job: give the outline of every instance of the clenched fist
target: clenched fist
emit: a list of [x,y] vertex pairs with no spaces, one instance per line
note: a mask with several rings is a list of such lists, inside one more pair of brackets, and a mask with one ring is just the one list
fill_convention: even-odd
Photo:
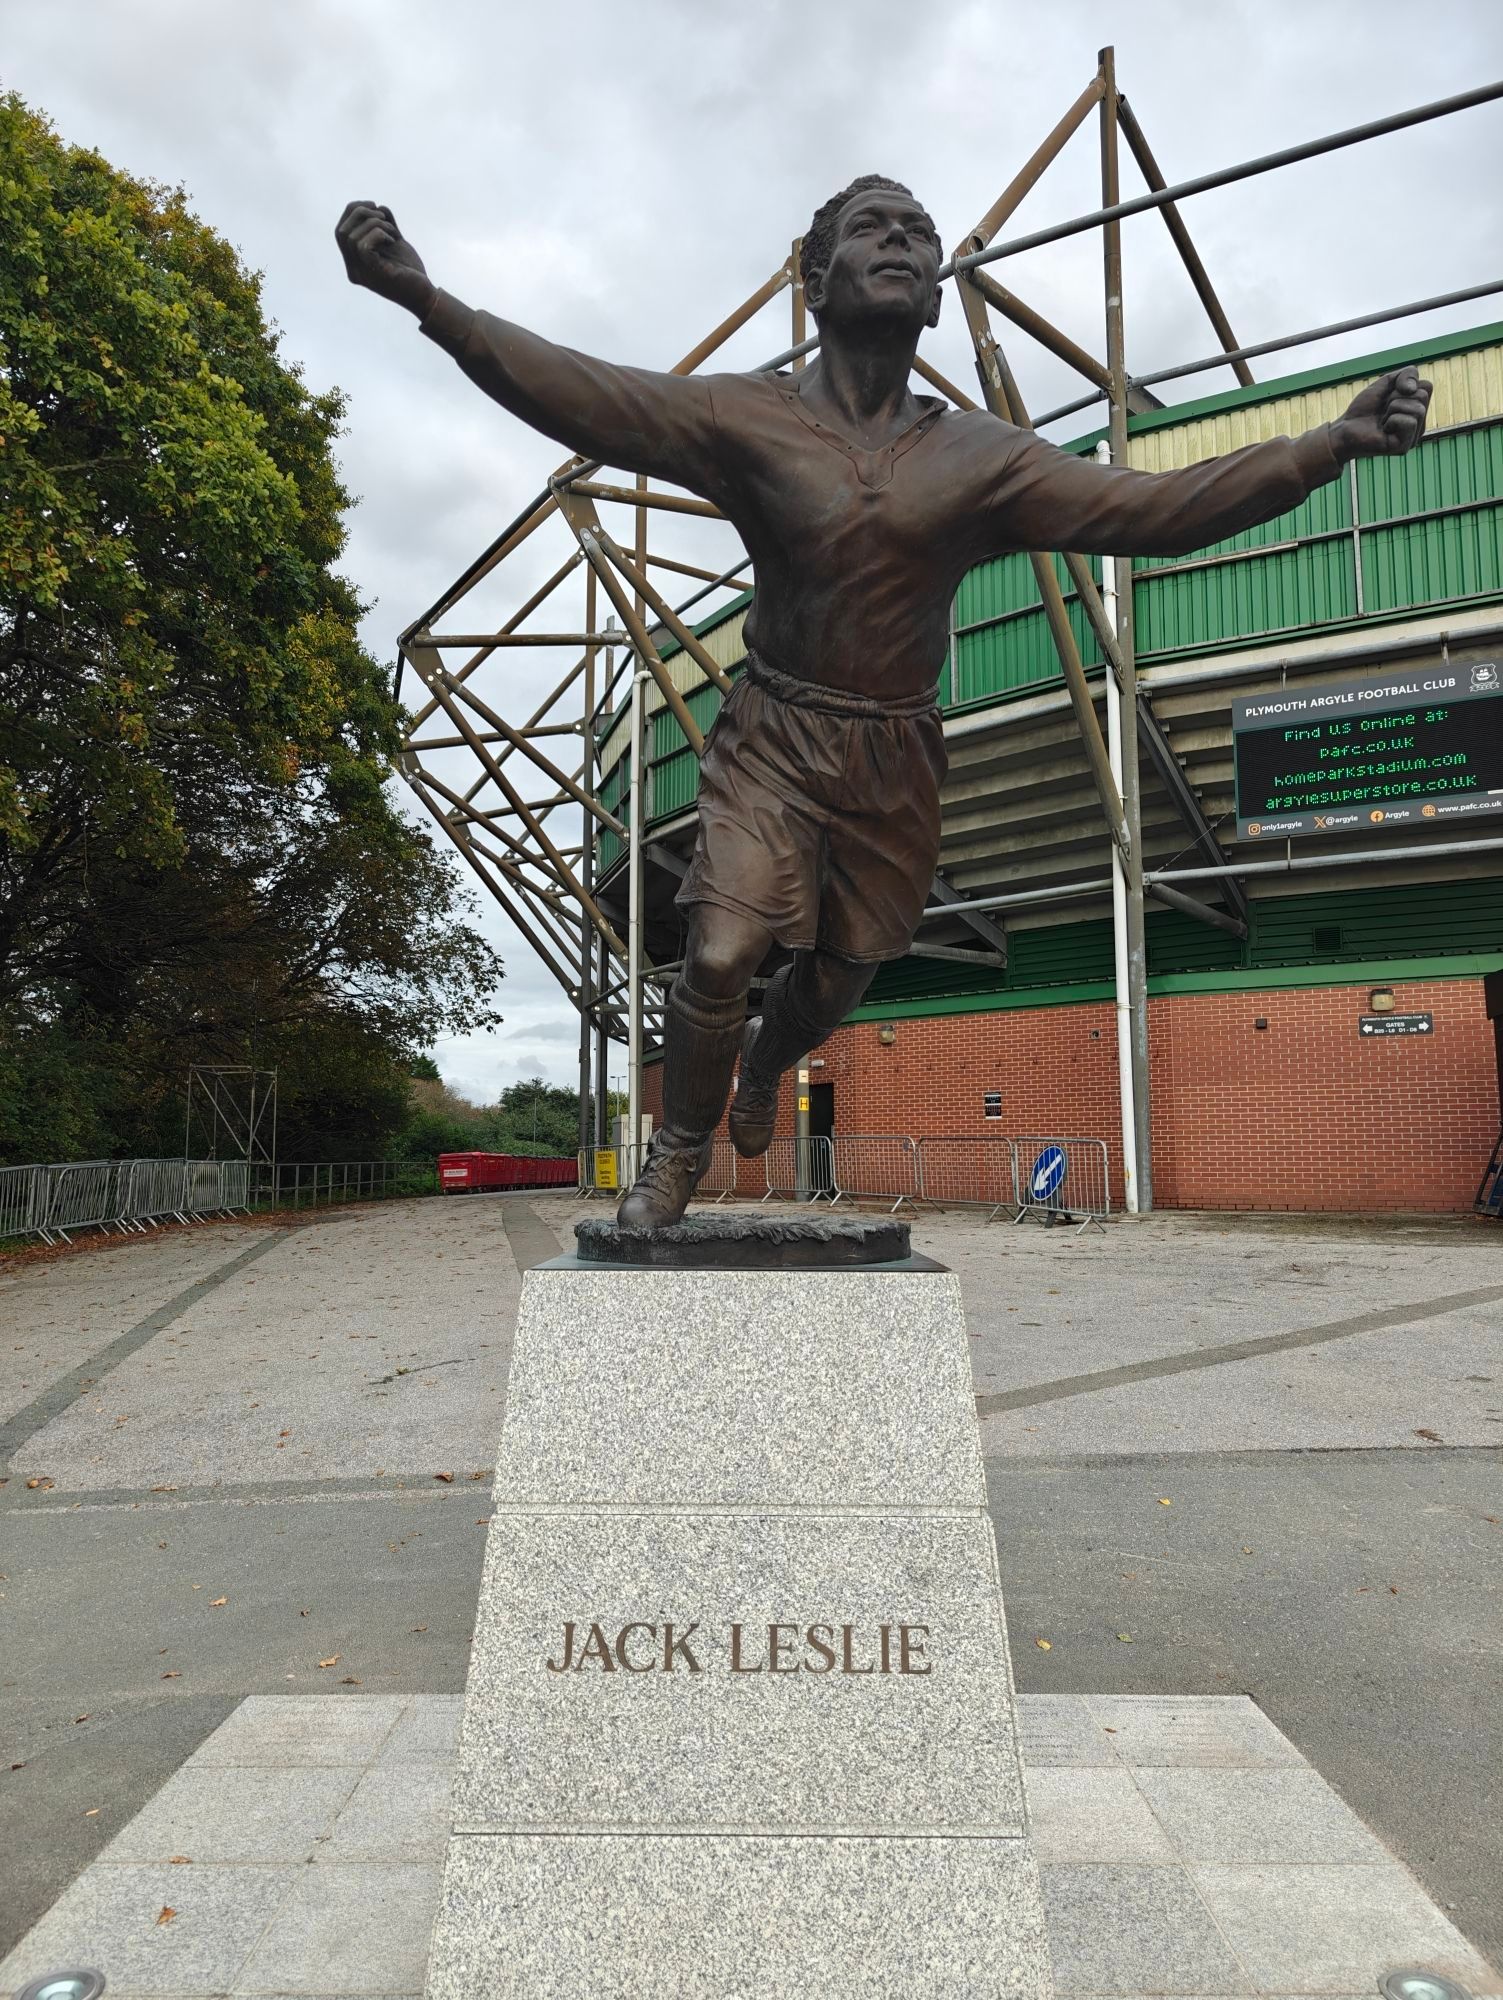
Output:
[[1332,443],[1338,457],[1345,460],[1361,457],[1397,455],[1412,449],[1423,432],[1433,384],[1420,378],[1413,366],[1406,366],[1374,381],[1356,397],[1343,416],[1331,425]]
[[391,209],[367,201],[348,203],[335,230],[349,280],[410,309],[420,317],[427,313],[436,292],[417,251],[402,236]]

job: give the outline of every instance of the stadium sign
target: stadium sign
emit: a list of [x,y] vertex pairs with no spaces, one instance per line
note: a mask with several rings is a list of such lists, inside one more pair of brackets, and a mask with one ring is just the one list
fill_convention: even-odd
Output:
[[1397,676],[1358,679],[1312,688],[1287,687],[1231,703],[1238,838],[1249,840],[1426,826],[1503,810],[1503,668],[1493,661],[1458,665],[1428,666]]

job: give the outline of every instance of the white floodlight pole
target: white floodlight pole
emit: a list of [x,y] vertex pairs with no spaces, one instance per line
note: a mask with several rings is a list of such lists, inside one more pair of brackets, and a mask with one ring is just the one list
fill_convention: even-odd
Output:
[[[1129,992],[1126,871],[1120,846],[1111,842],[1112,909],[1115,1013],[1125,1205],[1128,1213],[1138,1213],[1136,1138],[1132,1074],[1132,1028]],[[1109,670],[1106,676],[1107,740],[1109,766],[1120,797],[1123,779],[1121,695],[1114,676]],[[1104,610],[1114,632],[1119,628],[1115,562],[1107,557],[1102,563],[1102,597]],[[1095,447],[1099,462],[1110,463],[1110,445],[1104,438]]]
[[628,994],[628,1175],[634,1177],[640,1153],[643,1039],[643,850],[646,816],[644,738],[645,702],[649,673],[639,656],[632,675],[630,742],[631,807],[629,829]]

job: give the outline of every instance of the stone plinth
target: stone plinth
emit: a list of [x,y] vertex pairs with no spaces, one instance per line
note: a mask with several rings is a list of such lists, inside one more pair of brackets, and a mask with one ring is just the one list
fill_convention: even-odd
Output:
[[565,1260],[525,1275],[469,1681],[443,1893],[429,1965],[427,2000],[600,1994],[1048,1997],[1048,1956],[1020,1777],[1010,1661],[983,1481],[960,1288],[950,1273],[902,1265],[810,1271],[591,1267]]

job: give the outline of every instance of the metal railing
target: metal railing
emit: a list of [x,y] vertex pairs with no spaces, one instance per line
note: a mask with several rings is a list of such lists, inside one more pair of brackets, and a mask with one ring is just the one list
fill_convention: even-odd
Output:
[[923,1201],[948,1206],[979,1206],[988,1209],[988,1221],[1004,1210],[1014,1217],[1020,1205],[1017,1150],[1009,1137],[989,1136],[924,1136],[917,1141],[919,1186]]
[[906,1202],[915,1203],[921,1196],[918,1144],[913,1138],[899,1134],[837,1136],[831,1141],[836,1202],[845,1197],[890,1200],[893,1213]]
[[33,1165],[0,1167],[0,1240],[39,1232],[45,1219],[46,1169]]
[[764,1201],[776,1197],[838,1197],[833,1141],[827,1136],[807,1135],[773,1139],[761,1161],[766,1192],[760,1197]]
[[710,1165],[698,1185],[696,1198],[723,1201],[737,1191],[739,1159],[729,1138],[717,1138],[712,1141]]
[[167,1219],[181,1220],[244,1209],[249,1205],[247,1163],[243,1161],[188,1161],[139,1158],[0,1167],[0,1238],[39,1236],[46,1242],[71,1241],[73,1234],[86,1228],[141,1232]]
[[1111,1211],[1107,1145],[1098,1139],[1021,1137],[1012,1140],[1018,1193],[1017,1223],[1033,1215],[1047,1226],[1060,1222],[1078,1224],[1078,1232],[1102,1223]]
[[414,1161],[395,1160],[347,1162],[279,1162],[272,1166],[256,1166],[254,1199],[257,1204],[297,1208],[385,1198],[438,1190],[434,1169]]
[[[715,1138],[710,1165],[698,1188],[696,1200],[720,1202],[736,1194],[752,1200],[829,1198],[832,1202],[870,1200],[887,1202],[894,1212],[904,1204],[981,1208],[990,1220],[1005,1212],[1014,1222],[1034,1217],[1048,1224],[1100,1225],[1112,1212],[1108,1148],[1102,1139],[991,1135],[874,1135],[776,1137],[760,1160],[739,1160],[728,1138]],[[613,1189],[597,1185],[593,1152],[580,1153],[580,1192],[587,1198],[597,1194],[614,1201],[631,1186],[642,1148],[614,1148],[619,1183]]]

